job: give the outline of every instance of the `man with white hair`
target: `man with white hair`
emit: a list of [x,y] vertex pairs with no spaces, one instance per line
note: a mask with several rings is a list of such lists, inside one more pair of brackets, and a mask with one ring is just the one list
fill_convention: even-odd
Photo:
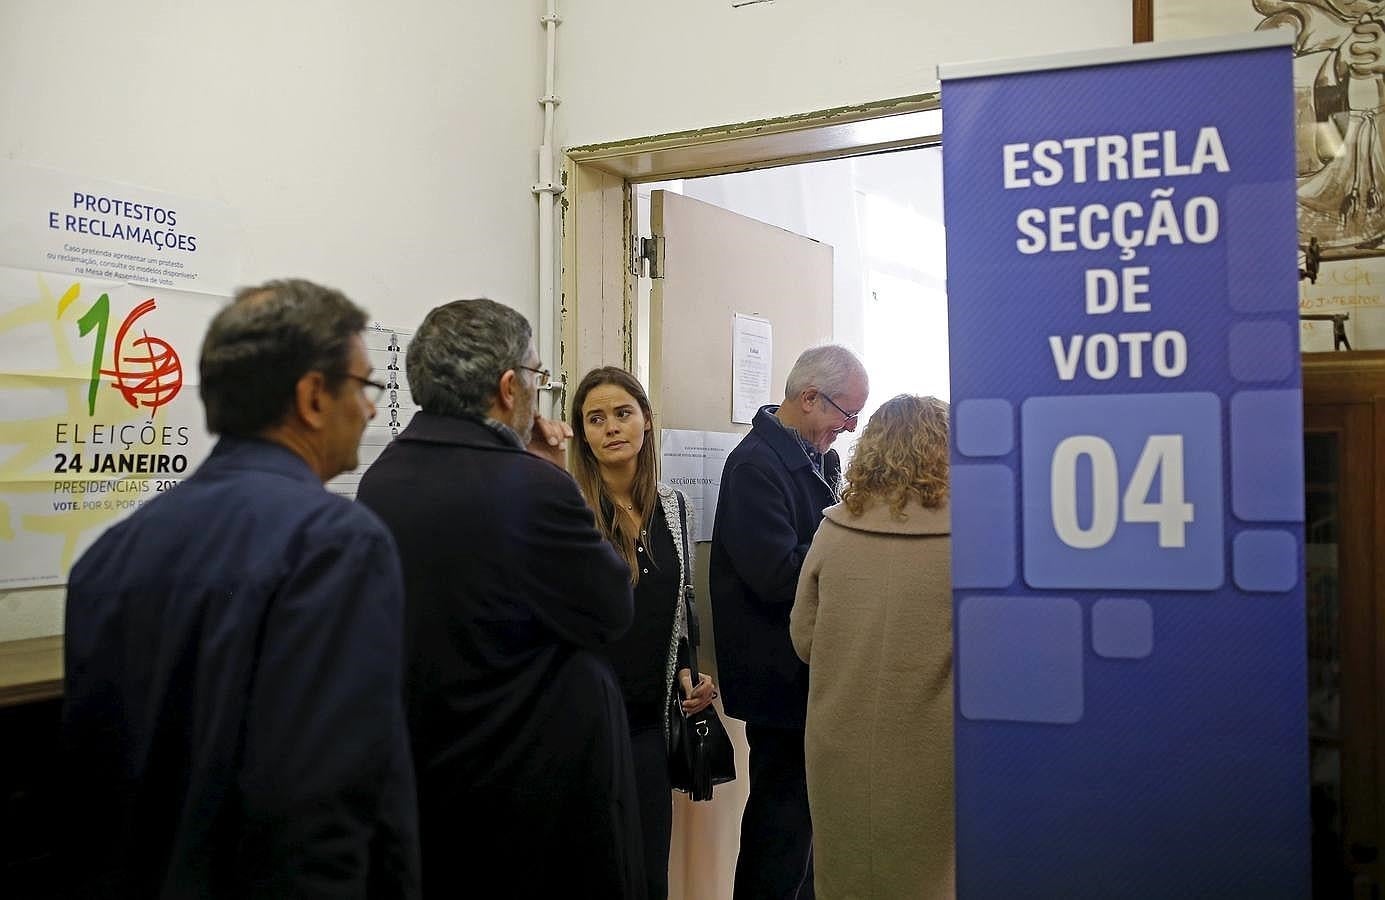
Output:
[[870,386],[860,358],[841,345],[823,345],[803,352],[788,375],[783,404],[762,406],[753,419],[752,430],[727,458],[722,478],[710,558],[710,584],[719,677],[727,714],[746,721],[750,753],[750,794],[743,817],[735,881],[736,898],[812,898],[812,834],[804,767],[804,738],[809,670],[795,653],[789,635],[789,620],[801,567],[825,508],[837,502],[841,464],[831,445],[842,431],[854,432]]

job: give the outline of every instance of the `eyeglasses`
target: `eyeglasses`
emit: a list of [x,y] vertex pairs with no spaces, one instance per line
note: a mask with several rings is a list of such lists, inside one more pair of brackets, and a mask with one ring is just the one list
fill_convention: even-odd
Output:
[[819,395],[824,399],[844,417],[844,425],[858,419],[860,414],[859,410],[854,413],[849,413],[839,405],[825,392],[819,390]]
[[359,383],[362,387],[362,392],[366,399],[373,405],[377,404],[386,389],[386,385],[380,383],[367,378],[347,373],[347,377]]
[[516,368],[525,370],[533,373],[537,376],[536,381],[538,388],[546,387],[550,382],[551,378],[551,374],[549,370],[535,368],[519,364]]

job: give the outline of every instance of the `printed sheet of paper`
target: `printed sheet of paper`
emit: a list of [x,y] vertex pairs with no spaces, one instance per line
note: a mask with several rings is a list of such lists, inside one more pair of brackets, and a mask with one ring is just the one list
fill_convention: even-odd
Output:
[[664,482],[684,493],[693,507],[696,519],[696,541],[711,541],[723,467],[728,454],[742,439],[745,435],[732,433],[663,429],[661,436],[661,469]]
[[333,492],[354,500],[361,477],[370,466],[409,423],[417,409],[405,371],[406,354],[412,336],[410,332],[372,321],[366,328],[363,335],[372,368],[371,379],[384,384],[386,388],[378,402],[375,418],[367,425],[360,444],[357,467],[334,478],[325,485]]
[[769,321],[752,316],[736,313],[733,317],[733,389],[731,422],[741,424],[750,424],[756,411],[762,406],[771,402],[772,338],[772,327]]
[[225,300],[220,296],[0,266],[0,589],[63,584],[72,563],[106,528],[192,473],[212,447],[198,395],[198,355],[207,324]]
[[214,201],[192,198],[74,173],[0,159],[0,266],[78,277],[83,282],[126,282],[165,289],[222,296],[231,295],[240,284],[242,229],[237,212]]

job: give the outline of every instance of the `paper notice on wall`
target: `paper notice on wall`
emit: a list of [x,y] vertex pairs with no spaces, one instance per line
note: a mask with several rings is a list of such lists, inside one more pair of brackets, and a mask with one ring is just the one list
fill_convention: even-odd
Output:
[[741,424],[750,424],[757,409],[771,402],[772,327],[769,321],[756,317],[737,313],[733,317],[733,405],[731,422]]
[[197,359],[207,324],[226,298],[73,276],[0,267],[0,589],[62,584],[72,563],[106,528],[190,475],[212,447],[198,395]]
[[240,282],[241,227],[234,210],[220,204],[73,173],[0,159],[0,266],[76,276],[86,280],[117,281],[183,291],[230,296]]
[[385,388],[376,404],[376,413],[365,429],[359,446],[357,467],[328,481],[326,487],[334,493],[354,500],[361,478],[365,472],[409,423],[418,408],[408,382],[405,361],[412,334],[406,330],[371,321],[362,334],[372,368],[371,380],[382,384]]
[[664,482],[684,493],[693,507],[696,518],[696,541],[711,541],[723,467],[728,455],[745,435],[734,433],[663,429],[661,437],[661,469]]

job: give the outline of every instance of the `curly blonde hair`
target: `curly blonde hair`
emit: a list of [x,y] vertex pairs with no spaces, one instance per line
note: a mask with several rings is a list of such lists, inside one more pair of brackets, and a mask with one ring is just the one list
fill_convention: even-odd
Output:
[[857,445],[846,475],[848,484],[842,495],[842,502],[853,515],[859,516],[872,501],[887,502],[896,518],[903,518],[906,505],[915,499],[928,509],[937,509],[947,501],[949,487],[949,404],[934,397],[901,394],[884,403],[871,417]]

